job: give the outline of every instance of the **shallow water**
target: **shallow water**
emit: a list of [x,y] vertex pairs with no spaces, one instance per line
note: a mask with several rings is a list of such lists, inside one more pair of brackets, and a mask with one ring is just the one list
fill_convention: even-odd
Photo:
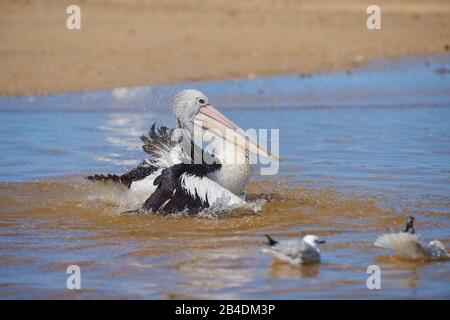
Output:
[[[408,215],[416,216],[417,228],[425,239],[437,238],[450,248],[450,57],[425,57],[392,62],[382,61],[357,71],[309,76],[274,77],[250,80],[128,89],[42,97],[0,98],[0,243],[0,298],[237,298],[288,298],[450,298],[450,262],[427,263],[403,261],[372,245],[378,234],[402,228]],[[219,109],[244,128],[280,128],[280,155],[284,158],[277,176],[256,177],[246,190],[249,201],[267,200],[259,213],[241,209],[216,217],[167,217],[119,214],[131,203],[125,201],[127,190],[113,185],[92,185],[81,178],[87,174],[101,172],[123,172],[144,158],[139,138],[154,122],[173,125],[167,98],[180,89],[194,87],[204,91]],[[322,249],[323,261],[320,265],[293,267],[274,263],[260,252],[266,232],[277,238],[291,238],[310,233],[318,234],[329,242]],[[72,264],[80,265],[82,274],[82,291],[66,290],[66,267]],[[382,290],[368,290],[366,268],[374,263],[382,269]]]

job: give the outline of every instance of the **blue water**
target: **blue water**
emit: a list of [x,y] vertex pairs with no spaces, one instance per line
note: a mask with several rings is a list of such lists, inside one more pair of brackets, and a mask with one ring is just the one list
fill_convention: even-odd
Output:
[[448,195],[450,191],[450,74],[442,71],[450,69],[450,57],[440,56],[376,62],[366,68],[348,72],[325,74],[304,77],[296,76],[259,78],[260,79],[148,87],[124,88],[107,91],[37,97],[0,98],[1,127],[0,132],[0,181],[11,182],[37,180],[54,176],[85,174],[101,171],[120,172],[128,169],[145,157],[139,139],[154,122],[174,126],[170,106],[170,98],[181,89],[196,88],[205,92],[216,105],[243,128],[280,128],[280,154],[284,160],[280,167],[280,176],[292,175],[299,179],[313,180],[320,184],[337,184],[343,187],[364,187],[378,193],[378,188],[401,191],[413,189],[422,194]]
[[[449,264],[404,264],[380,258],[381,251],[374,250],[372,244],[376,236],[392,227],[399,228],[405,215],[416,214],[420,229],[427,239],[435,237],[450,247],[450,55],[387,61],[379,61],[359,70],[307,76],[270,77],[247,80],[116,89],[105,91],[35,97],[0,98],[0,203],[1,209],[0,242],[6,250],[0,258],[0,295],[18,298],[72,296],[62,289],[60,283],[65,277],[61,264],[80,263],[91,272],[85,275],[90,289],[79,296],[84,298],[110,297],[167,298],[180,296],[195,297],[271,298],[409,298],[450,297]],[[170,102],[174,93],[187,88],[196,88],[204,92],[215,106],[243,128],[280,128],[280,154],[283,159],[278,175],[260,178],[255,174],[255,180],[269,181],[300,190],[299,197],[307,191],[316,190],[325,193],[309,200],[313,206],[282,204],[263,210],[261,217],[233,218],[210,222],[185,219],[171,225],[170,221],[108,216],[109,208],[96,203],[87,209],[77,194],[87,191],[71,184],[32,184],[33,181],[63,181],[69,176],[80,176],[101,172],[125,172],[145,158],[139,138],[155,122],[173,127]],[[257,254],[262,234],[275,232],[278,237],[293,237],[299,230],[324,234],[331,246],[324,249],[325,263],[320,266],[297,270],[271,265],[268,258]],[[378,262],[387,273],[389,290],[376,293],[365,288],[366,265]],[[339,215],[329,218],[335,208]],[[369,206],[374,201],[377,210]]]

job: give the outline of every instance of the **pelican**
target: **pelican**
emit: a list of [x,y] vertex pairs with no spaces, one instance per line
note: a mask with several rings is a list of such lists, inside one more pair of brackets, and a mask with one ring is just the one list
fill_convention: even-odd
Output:
[[110,174],[106,175],[98,174],[86,178],[93,181],[113,181],[126,185],[132,192],[145,195],[146,200],[139,211],[167,213],[172,213],[186,210],[190,213],[196,213],[205,208],[217,205],[224,205],[228,206],[241,205],[245,203],[244,190],[250,178],[252,170],[252,165],[249,160],[251,155],[261,156],[279,162],[279,158],[270,154],[251,140],[242,129],[211,105],[207,97],[201,91],[189,89],[181,91],[175,96],[173,104],[173,112],[178,125],[175,131],[164,127],[157,128],[153,124],[147,136],[142,136],[143,150],[151,156],[133,170],[121,175]]

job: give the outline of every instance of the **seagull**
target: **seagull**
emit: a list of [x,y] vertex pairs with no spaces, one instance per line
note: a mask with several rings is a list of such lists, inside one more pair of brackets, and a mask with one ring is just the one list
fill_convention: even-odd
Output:
[[266,234],[270,248],[266,248],[262,249],[262,253],[266,254],[278,261],[288,263],[292,265],[301,265],[321,262],[320,261],[320,251],[317,245],[325,243],[325,240],[320,239],[314,235],[307,235],[301,239],[279,241],[275,240],[270,236]]
[[110,174],[98,174],[86,177],[92,181],[111,181],[125,185],[133,193],[141,195],[146,199],[137,211],[154,212],[165,214],[186,211],[194,214],[206,208],[218,205],[235,206],[245,204],[244,190],[250,178],[252,166],[249,160],[251,154],[277,161],[281,159],[270,154],[248,137],[242,129],[211,105],[208,99],[201,91],[191,89],[181,91],[175,96],[173,104],[173,112],[178,125],[175,130],[162,126],[158,128],[154,124],[149,131],[148,135],[142,137],[144,151],[150,156],[134,169],[122,175]]
[[398,233],[385,234],[377,238],[374,245],[381,248],[393,249],[398,257],[413,260],[445,260],[450,258],[450,257],[443,244],[437,240],[431,241],[428,243],[424,242],[419,235],[415,234],[414,223],[414,217],[409,217],[405,230]]

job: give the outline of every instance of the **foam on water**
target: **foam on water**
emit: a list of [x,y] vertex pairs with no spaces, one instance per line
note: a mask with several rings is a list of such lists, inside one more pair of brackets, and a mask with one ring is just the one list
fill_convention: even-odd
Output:
[[[86,200],[91,201],[98,202],[106,206],[112,206],[116,208],[117,213],[125,213],[129,214],[129,211],[140,209],[149,195],[144,193],[133,192],[125,186],[114,182],[102,182],[98,183],[92,183],[84,184],[88,191]],[[257,199],[252,201],[246,201],[244,204],[231,206],[224,203],[219,203],[209,208],[203,210],[197,214],[198,217],[207,218],[217,218],[225,215],[233,211],[258,213],[266,202],[266,199]],[[179,217],[189,215],[187,211],[185,212],[180,212],[170,215]]]

